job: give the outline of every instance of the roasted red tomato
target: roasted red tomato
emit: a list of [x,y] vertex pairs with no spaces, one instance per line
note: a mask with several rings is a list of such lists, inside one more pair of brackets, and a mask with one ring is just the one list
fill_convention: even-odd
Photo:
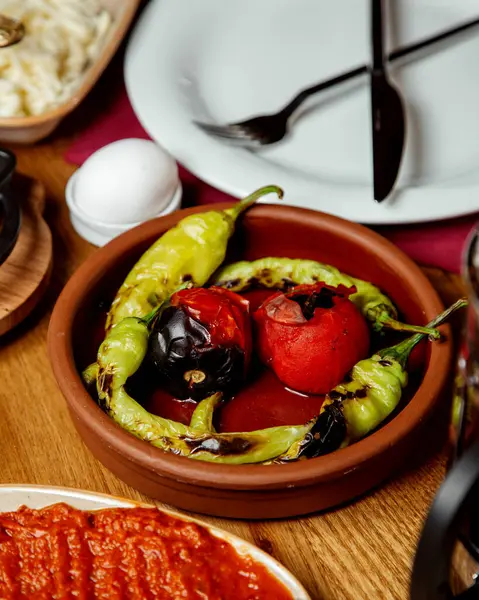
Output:
[[230,396],[243,382],[250,361],[252,348],[251,321],[249,311],[249,302],[238,294],[221,288],[212,287],[208,289],[200,288],[184,289],[172,295],[170,307],[166,308],[153,328],[150,338],[149,358],[160,378],[160,384],[177,398],[200,400],[219,390]]
[[304,393],[317,394],[325,394],[342,381],[347,372],[360,360],[367,356],[370,340],[368,326],[356,306],[347,298],[357,290],[343,286],[333,287],[320,283],[300,286],[288,293],[278,292],[266,300],[254,314],[257,338],[257,347],[261,360],[272,369],[280,380],[288,387]]

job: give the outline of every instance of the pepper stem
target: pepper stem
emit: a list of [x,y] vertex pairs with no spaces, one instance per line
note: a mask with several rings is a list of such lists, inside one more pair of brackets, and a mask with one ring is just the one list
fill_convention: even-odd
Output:
[[376,319],[375,325],[377,325],[376,329],[382,329],[383,327],[394,330],[421,334],[429,336],[435,339],[440,339],[440,333],[438,329],[428,326],[421,326],[402,323],[393,318],[386,312],[382,312]]
[[84,381],[87,386],[93,385],[96,381],[98,377],[98,372],[99,370],[98,363],[94,362],[96,363],[91,364],[82,372],[82,376]]
[[141,320],[145,322],[149,328],[156,319],[170,304],[170,300],[173,295],[174,294],[184,289],[192,287],[192,282],[186,282],[180,286],[172,293],[166,297],[160,305],[156,307],[149,313],[144,317]]
[[282,189],[275,185],[269,185],[258,189],[248,196],[241,200],[232,207],[225,210],[224,212],[229,215],[235,222],[238,216],[252,205],[261,197],[271,193],[275,193],[281,201],[283,197],[284,193]]
[[[394,346],[382,350],[377,353],[382,359],[391,358],[399,363],[404,370],[405,368],[410,354],[414,347],[425,337],[429,335],[426,330],[426,332],[419,333],[407,339],[402,341]],[[430,322],[425,329],[437,327],[443,323],[456,311],[468,305],[467,299],[461,298]]]

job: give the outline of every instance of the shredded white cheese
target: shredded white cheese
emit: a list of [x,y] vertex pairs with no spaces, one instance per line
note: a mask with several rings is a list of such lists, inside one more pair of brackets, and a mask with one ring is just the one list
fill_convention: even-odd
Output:
[[71,97],[80,84],[83,75],[100,50],[111,23],[111,15],[101,7],[99,0],[0,0],[0,14],[20,19],[26,27],[25,38],[17,45],[0,49],[0,117],[37,115],[56,107]]

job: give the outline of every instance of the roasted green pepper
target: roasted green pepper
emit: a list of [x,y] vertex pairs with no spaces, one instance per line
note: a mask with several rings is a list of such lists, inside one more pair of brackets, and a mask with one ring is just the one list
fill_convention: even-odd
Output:
[[[277,460],[281,461],[295,460],[302,456],[310,458],[316,457],[361,439],[377,427],[397,408],[408,379],[406,368],[409,356],[414,347],[424,338],[426,334],[417,334],[391,347],[381,350],[368,359],[362,360],[354,366],[348,379],[337,386],[327,394],[318,419],[312,426],[310,432],[304,439],[294,443],[286,453]],[[436,327],[443,323],[453,312],[467,305],[467,300],[461,299],[429,323],[429,327]]]
[[144,319],[133,317],[126,318],[110,330],[98,352],[96,365],[90,366],[84,373],[85,382],[90,383],[96,378],[97,392],[100,405],[111,418],[127,431],[161,449],[200,460],[231,464],[258,463],[270,460],[286,451],[294,442],[302,439],[310,429],[310,424],[296,426],[281,426],[253,432],[243,433],[221,434],[215,433],[212,422],[214,410],[222,396],[218,393],[200,402],[194,413],[189,427],[177,422],[154,415],[148,412],[129,395],[125,388],[126,381],[137,371],[144,359],[147,350],[149,334],[149,326],[156,316],[154,314]]
[[356,293],[350,296],[350,300],[357,306],[367,320],[371,322],[376,330],[384,328],[427,334],[437,339],[440,335],[437,329],[400,323],[397,319],[397,311],[391,300],[372,284],[340,272],[337,268],[311,260],[269,257],[265,257],[252,262],[242,261],[222,267],[213,277],[210,283],[237,292],[242,292],[254,286],[287,290],[297,285],[321,282],[331,286],[343,285],[347,287],[356,286]]
[[[125,319],[111,330],[100,347],[96,363],[83,372],[85,381],[90,384],[96,380],[99,403],[115,422],[134,435],[166,451],[200,460],[231,464],[258,463],[276,461],[285,462],[305,457],[315,457],[330,452],[362,437],[377,427],[397,406],[407,381],[406,364],[411,350],[427,334],[418,334],[359,363],[352,370],[350,379],[334,388],[327,396],[319,416],[304,425],[275,427],[246,433],[217,434],[213,425],[214,410],[221,400],[221,394],[217,393],[199,403],[188,426],[150,414],[128,394],[125,388],[127,381],[138,369],[146,355],[150,325],[158,315],[155,311],[145,319],[131,317]],[[454,311],[468,303],[461,299],[430,323],[431,328],[440,325]]]
[[228,241],[234,230],[236,219],[260,197],[270,193],[276,193],[280,199],[284,193],[279,187],[272,185],[261,188],[239,202],[231,208],[221,211],[217,210],[193,214],[186,217],[160,237],[142,256],[129,273],[114,299],[106,320],[107,331],[126,317],[143,317],[156,307],[161,305],[165,298],[183,283],[189,281],[196,286],[203,286],[224,260]]

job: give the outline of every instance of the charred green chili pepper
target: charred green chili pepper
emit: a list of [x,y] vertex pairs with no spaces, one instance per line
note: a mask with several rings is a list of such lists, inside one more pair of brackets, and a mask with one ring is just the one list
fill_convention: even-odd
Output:
[[[214,411],[221,400],[221,394],[217,393],[199,403],[188,426],[151,414],[129,396],[125,388],[127,381],[138,369],[144,359],[148,347],[149,326],[156,316],[156,311],[146,319],[131,317],[125,319],[110,331],[99,350],[96,364],[89,367],[83,374],[87,384],[96,381],[99,403],[115,422],[135,436],[166,451],[200,460],[230,464],[284,462],[323,455],[364,437],[390,415],[397,406],[407,382],[406,363],[413,348],[427,334],[418,334],[359,363],[354,367],[348,380],[334,388],[327,396],[319,416],[304,425],[275,427],[252,432],[220,434],[215,432],[213,424]],[[431,327],[439,326],[452,312],[466,305],[467,300],[460,300],[430,323]]]
[[347,287],[355,286],[357,291],[350,298],[362,313],[365,318],[372,323],[375,330],[380,330],[384,328],[427,334],[437,339],[440,335],[438,331],[433,328],[404,324],[397,321],[397,311],[390,299],[371,283],[340,272],[337,268],[311,260],[268,257],[252,261],[242,261],[222,267],[213,277],[211,283],[216,286],[224,287],[235,292],[242,292],[254,286],[286,290],[297,285],[321,282],[331,286],[343,285]]
[[224,260],[228,241],[234,231],[235,223],[239,215],[255,203],[258,198],[269,193],[276,193],[280,199],[284,193],[278,186],[271,185],[259,189],[229,209],[204,212],[190,215],[181,220],[176,226],[166,232],[146,251],[126,277],[111,306],[106,322],[107,331],[126,317],[143,317],[163,302],[165,298],[183,283],[190,281],[196,286],[203,286]]
[[[369,359],[361,361],[353,368],[350,379],[334,388],[327,396],[319,416],[305,425],[276,427],[245,433],[217,434],[212,423],[214,412],[222,397],[219,392],[200,402],[193,415],[189,426],[149,413],[129,395],[125,387],[129,378],[135,374],[144,360],[147,352],[151,327],[169,305],[169,301],[164,301],[144,318],[126,317],[109,331],[97,354],[97,362],[86,369],[83,374],[86,384],[90,386],[95,383],[100,406],[122,427],[137,437],[167,451],[201,460],[232,464],[269,462],[276,459],[281,462],[295,460],[301,457],[313,457],[330,452],[362,437],[378,426],[396,407],[407,382],[406,363],[411,350],[428,333],[421,333],[393,347],[381,351]],[[467,304],[466,300],[460,300],[430,323],[429,328],[440,324],[455,310]],[[192,284],[182,284],[179,289]]]
[[96,364],[89,367],[84,373],[85,381],[91,383],[96,378],[97,392],[100,405],[111,418],[123,428],[137,437],[163,450],[200,460],[231,464],[258,463],[268,461],[284,453],[295,442],[303,439],[310,429],[309,425],[275,427],[247,433],[235,433],[221,434],[215,433],[213,425],[213,413],[221,398],[221,394],[217,393],[201,401],[195,411],[189,427],[183,424],[151,414],[147,411],[129,395],[125,388],[128,379],[137,371],[144,359],[147,351],[149,335],[149,326],[157,316],[155,310],[152,315],[144,319],[133,317],[127,317],[110,330],[99,349]]
[[[328,393],[322,406],[320,415],[304,439],[294,443],[284,455],[279,457],[279,461],[295,460],[302,456],[310,458],[322,455],[361,439],[381,424],[397,408],[408,379],[406,368],[409,356],[414,347],[424,338],[426,334],[416,334],[394,346],[382,350],[368,359],[362,360],[353,367],[348,380],[340,384]],[[443,323],[453,312],[467,305],[467,300],[461,299],[433,320],[428,326],[436,327]]]
[[195,430],[195,432],[216,433],[213,423],[214,410],[221,400],[221,393],[216,393],[200,402],[193,413],[190,423],[190,428]]

